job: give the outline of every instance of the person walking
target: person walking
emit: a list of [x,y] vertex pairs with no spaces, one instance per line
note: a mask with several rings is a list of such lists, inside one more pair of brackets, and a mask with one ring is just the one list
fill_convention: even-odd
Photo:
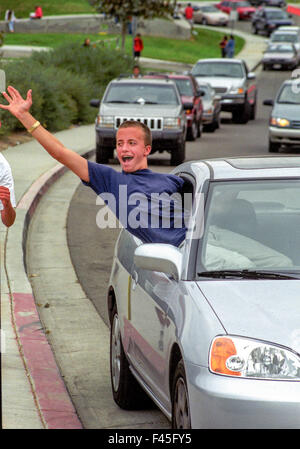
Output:
[[138,33],[137,33],[134,39],[134,49],[133,47],[134,53],[134,57],[138,60],[144,48],[143,41],[140,34]]
[[226,55],[228,58],[232,58],[234,57],[235,47],[235,40],[233,35],[230,35],[230,37],[227,43],[226,48]]
[[219,43],[219,46],[221,50],[221,57],[224,58],[226,57],[226,49],[228,41],[228,37],[225,35]]
[[13,10],[10,9],[5,12],[5,21],[9,23],[8,24],[9,32],[14,32],[14,23],[16,19],[15,15]]
[[191,3],[188,3],[187,7],[185,9],[185,16],[186,20],[190,23],[191,26],[193,26],[193,9],[191,5]]

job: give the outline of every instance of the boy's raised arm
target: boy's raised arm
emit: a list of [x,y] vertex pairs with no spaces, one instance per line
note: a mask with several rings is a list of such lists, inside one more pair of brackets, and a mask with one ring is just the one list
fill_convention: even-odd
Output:
[[33,137],[39,142],[52,157],[70,169],[84,181],[89,182],[88,165],[87,160],[75,152],[66,148],[64,145],[49,132],[31,115],[29,111],[32,104],[32,90],[28,91],[25,101],[17,90],[11,86],[7,86],[7,92],[3,92],[2,94],[7,101],[9,105],[0,104],[1,109],[7,110],[19,120],[28,131],[32,133]]

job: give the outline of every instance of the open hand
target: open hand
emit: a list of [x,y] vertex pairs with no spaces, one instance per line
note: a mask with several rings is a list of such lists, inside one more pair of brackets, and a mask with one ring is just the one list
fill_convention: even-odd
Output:
[[7,92],[3,92],[2,94],[9,104],[8,105],[0,104],[0,108],[9,111],[13,115],[17,117],[21,115],[26,112],[28,112],[32,104],[32,93],[31,88],[27,93],[26,101],[24,100],[20,94],[17,89],[16,89],[11,86],[7,86]]

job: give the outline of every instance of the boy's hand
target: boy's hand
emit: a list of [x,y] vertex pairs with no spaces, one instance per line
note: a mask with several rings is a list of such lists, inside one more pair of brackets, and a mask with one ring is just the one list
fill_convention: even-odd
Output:
[[0,186],[0,199],[2,203],[4,208],[5,208],[11,204],[10,199],[10,191],[7,187],[3,186]]
[[9,93],[3,92],[2,94],[9,104],[8,105],[0,104],[0,108],[9,111],[13,115],[18,118],[24,113],[28,112],[32,104],[32,93],[31,88],[27,93],[26,101],[24,100],[20,94],[17,89],[16,89],[11,86],[7,86],[7,92]]

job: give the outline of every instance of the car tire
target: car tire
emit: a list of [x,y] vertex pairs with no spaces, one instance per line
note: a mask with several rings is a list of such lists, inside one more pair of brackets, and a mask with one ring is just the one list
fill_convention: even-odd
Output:
[[202,18],[202,25],[207,25],[207,20],[204,18]]
[[176,166],[184,162],[185,158],[185,141],[181,142],[180,142],[177,147],[171,154],[171,159],[170,164]]
[[268,151],[274,153],[278,152],[280,147],[280,144],[275,142],[269,141],[269,144]]
[[220,112],[215,118],[213,123],[215,130],[220,128],[220,120],[221,122],[220,116]]
[[172,391],[171,389],[172,397],[172,429],[191,429],[191,422],[188,392],[186,377],[183,361],[180,360],[176,368],[172,385]]
[[203,128],[202,121],[200,118],[197,124],[197,136],[199,139],[202,135],[202,132]]
[[245,124],[249,121],[250,117],[250,107],[251,107],[248,101],[249,100],[246,100],[244,105],[242,106],[232,113],[232,120],[234,123]]
[[106,164],[110,161],[109,160],[113,155],[113,150],[109,147],[107,147],[96,145],[96,161],[97,163]]
[[257,105],[257,101],[256,98],[254,102],[250,107],[250,120],[255,120],[256,116]]
[[191,141],[195,141],[197,139],[198,133],[198,125],[196,120],[194,120],[191,126],[191,127],[188,128],[187,136],[187,140]]
[[116,304],[113,306],[110,335],[110,370],[112,391],[114,400],[119,407],[126,410],[138,410],[146,407],[153,403],[141,387],[131,372],[129,366],[123,347],[121,336],[119,319]]
[[254,26],[256,25],[252,25],[252,33],[254,34],[258,34],[258,31],[256,27]]

